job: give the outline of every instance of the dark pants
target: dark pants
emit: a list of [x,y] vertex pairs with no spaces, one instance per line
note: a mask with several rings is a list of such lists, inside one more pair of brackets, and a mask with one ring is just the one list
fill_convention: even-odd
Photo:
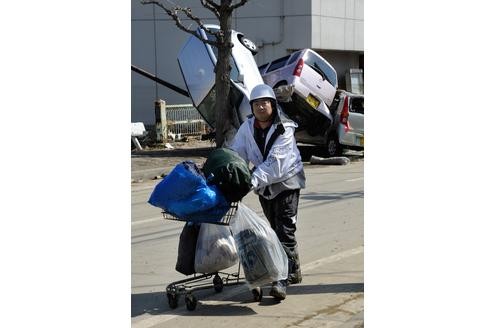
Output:
[[276,233],[289,259],[289,275],[299,270],[299,262],[296,237],[295,238],[298,205],[300,192],[300,188],[295,190],[287,190],[282,192],[273,199],[269,200],[266,199],[261,196],[259,198],[263,211],[273,229]]

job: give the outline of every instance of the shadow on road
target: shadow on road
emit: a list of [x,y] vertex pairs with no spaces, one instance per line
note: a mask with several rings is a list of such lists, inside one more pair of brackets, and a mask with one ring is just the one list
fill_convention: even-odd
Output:
[[291,295],[312,294],[329,293],[327,294],[344,293],[357,293],[364,292],[364,283],[345,283],[343,284],[328,284],[306,285],[292,285],[288,287],[287,292],[289,298]]
[[[163,314],[166,313],[180,315],[188,314],[186,315],[217,316],[228,316],[251,315],[256,314],[256,312],[247,307],[240,305],[241,302],[228,304],[218,304],[218,305],[202,303],[202,298],[206,296],[205,294],[201,295],[201,293],[194,293],[198,300],[198,304],[195,311],[179,311],[185,309],[184,295],[179,296],[178,309],[169,309],[168,302],[165,292],[153,292],[155,293],[131,294],[131,316],[134,317],[147,313],[153,315]],[[245,299],[245,295],[242,297]]]
[[207,304],[201,303],[201,299],[195,311],[188,311],[187,315],[190,316],[238,316],[253,315],[257,314],[254,310],[246,306],[239,305],[238,303],[222,304],[215,305],[211,304]]
[[156,150],[136,151],[132,153],[132,157],[180,157],[194,156],[197,157],[207,157],[211,151],[215,149],[214,147],[204,147],[200,148],[182,148],[162,150]]
[[[315,294],[321,294],[325,293],[329,294],[346,293],[357,293],[364,292],[364,283],[344,283],[342,284],[326,284],[304,285],[305,284],[290,285],[287,289],[287,295],[288,299],[292,295]],[[269,295],[270,287],[264,285],[263,290],[263,297],[259,305],[262,306],[271,306],[281,303]],[[253,301],[250,291],[245,291],[247,292],[233,296],[229,301],[244,303],[252,303]]]
[[[305,145],[297,145],[300,152],[301,156],[303,162],[309,162],[312,155],[319,157],[326,158],[328,156],[324,147],[309,145],[303,144]],[[342,156],[349,158],[350,162],[362,160],[364,157],[363,151],[348,151],[344,150],[344,154]]]
[[[158,150],[133,151],[131,156],[135,158],[140,157],[157,157],[161,158],[174,157],[186,157],[190,156],[195,157],[202,157],[206,158],[209,154],[216,147],[212,146],[210,147],[182,148]],[[312,155],[325,158],[327,157],[325,149],[321,147],[309,145],[298,145],[303,162],[309,162]],[[351,152],[349,153],[344,153],[343,157],[344,156],[348,157],[351,161],[358,160],[363,158],[362,152]]]
[[[242,306],[242,304],[249,303],[253,303],[251,292],[247,290],[234,296],[227,301],[235,302],[228,304],[206,304],[201,302],[201,295],[195,294],[198,299],[198,306],[195,311],[189,311],[185,312],[187,315],[216,316],[229,316],[250,315],[257,314],[254,310],[248,307]],[[153,293],[131,294],[131,316],[134,317],[147,313],[153,315],[161,314],[168,312],[171,314],[184,315],[183,311],[179,313],[180,308],[185,308],[184,299],[182,295],[179,300],[179,307],[172,311],[168,306],[168,301],[165,292],[155,292]],[[292,295],[313,294],[319,294],[326,293],[330,294],[343,293],[357,293],[364,292],[364,283],[346,283],[342,284],[328,284],[306,285],[292,285],[288,287],[287,292],[288,298]],[[259,304],[261,306],[271,306],[281,303],[268,295],[269,287],[263,287],[264,293],[263,298]]]
[[301,194],[300,199],[307,200],[304,204],[299,207],[299,209],[309,208],[313,208],[316,206],[321,206],[326,205],[330,203],[339,201],[354,198],[364,198],[364,191],[352,191],[354,192],[338,193],[331,193],[313,192],[305,193]]
[[166,293],[162,292],[153,292],[155,293],[133,294],[131,296],[131,316],[134,317],[145,313],[156,314],[162,313],[169,309],[168,306],[168,301],[166,295]]
[[303,199],[318,201],[323,200],[338,200],[352,198],[361,198],[365,195],[363,191],[352,191],[354,192],[338,193],[328,193],[316,192],[312,192],[301,194],[300,198]]
[[308,162],[310,159],[312,155],[314,155],[320,157],[326,157],[325,149],[322,147],[313,146],[305,145],[298,145],[298,148],[300,152],[301,156],[303,162]]

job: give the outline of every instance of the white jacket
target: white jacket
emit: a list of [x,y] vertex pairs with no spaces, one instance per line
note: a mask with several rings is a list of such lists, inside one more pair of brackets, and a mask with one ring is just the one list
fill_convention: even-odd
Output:
[[[251,117],[241,125],[230,148],[235,151],[245,160],[252,163],[255,167],[251,181],[256,193],[262,194],[265,188],[277,183],[285,181],[299,173],[304,169],[294,135],[297,124],[287,118],[280,110],[268,132],[265,143],[265,147],[273,134],[279,125],[283,125],[282,133],[275,140],[265,160],[254,138],[254,116]],[[301,187],[305,187],[303,182]]]

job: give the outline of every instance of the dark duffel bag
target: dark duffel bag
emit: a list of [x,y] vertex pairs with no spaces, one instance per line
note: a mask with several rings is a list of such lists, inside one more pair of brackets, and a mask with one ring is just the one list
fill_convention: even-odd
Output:
[[208,183],[213,183],[219,188],[227,200],[231,202],[236,202],[242,199],[251,189],[251,174],[247,163],[236,152],[226,148],[219,148],[212,151],[209,155],[203,167],[203,171],[207,179]]
[[200,229],[200,224],[196,224],[191,222],[185,224],[180,236],[178,248],[178,253],[176,265],[175,270],[185,275],[190,275],[195,273],[195,267],[194,269],[195,259],[196,247],[198,236]]

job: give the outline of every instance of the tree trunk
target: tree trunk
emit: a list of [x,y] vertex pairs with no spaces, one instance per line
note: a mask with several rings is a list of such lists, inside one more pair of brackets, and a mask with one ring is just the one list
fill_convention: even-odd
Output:
[[[236,109],[232,107],[229,96],[230,88],[230,74],[231,70],[230,61],[232,44],[231,39],[231,19],[233,10],[245,4],[248,0],[242,0],[232,6],[233,0],[221,0],[220,4],[210,1],[201,1],[202,5],[213,12],[219,19],[220,27],[220,32],[214,32],[217,39],[213,44],[216,44],[218,51],[218,56],[215,68],[215,118],[216,144],[217,148],[222,147],[226,141],[231,141],[238,125],[238,119]],[[172,17],[179,29],[180,29],[198,37],[204,43],[212,44],[210,40],[205,40],[197,35],[195,31],[183,25],[178,15],[180,13],[195,21],[199,26],[204,26],[199,17],[193,15],[190,8],[176,6],[172,9],[169,9],[159,1],[151,0],[140,0],[144,4],[154,4],[164,9],[167,14]],[[236,125],[233,124],[235,118]]]
[[216,76],[215,85],[216,96],[215,107],[216,116],[215,121],[216,137],[215,135],[216,147],[219,148],[224,144],[227,132],[232,128],[232,114],[229,102],[230,82],[230,74],[231,68],[230,64],[231,42],[231,11],[229,7],[232,1],[222,0],[222,6],[227,5],[220,9],[221,13],[220,25],[221,29],[225,34],[220,42],[218,49],[218,54],[217,63],[215,69]]

